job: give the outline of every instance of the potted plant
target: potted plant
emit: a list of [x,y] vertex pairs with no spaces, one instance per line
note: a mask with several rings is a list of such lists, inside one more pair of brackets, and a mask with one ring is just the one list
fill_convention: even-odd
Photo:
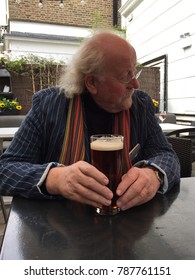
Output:
[[22,107],[19,103],[16,98],[11,100],[4,97],[2,99],[0,96],[0,115],[9,115],[18,114],[18,113],[22,108]]

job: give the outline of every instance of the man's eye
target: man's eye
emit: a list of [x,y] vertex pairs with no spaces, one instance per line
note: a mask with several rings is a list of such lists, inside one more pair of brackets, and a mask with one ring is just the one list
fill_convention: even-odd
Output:
[[121,79],[121,81],[125,82],[129,81],[132,77],[132,75],[130,74],[127,75],[122,77],[124,78]]

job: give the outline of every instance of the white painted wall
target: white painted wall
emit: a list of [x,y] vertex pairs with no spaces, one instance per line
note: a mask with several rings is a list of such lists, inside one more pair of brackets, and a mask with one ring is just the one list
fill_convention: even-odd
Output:
[[61,61],[65,63],[67,62],[76,51],[78,49],[79,43],[75,44],[71,42],[55,41],[50,40],[30,39],[29,38],[24,40],[24,38],[20,39],[13,37],[9,37],[9,42],[7,45],[7,50],[12,53],[11,54],[12,60],[18,59],[19,58],[23,56],[28,56],[32,54],[36,56],[37,56],[49,59],[56,61]]
[[15,21],[11,21],[10,24],[10,31],[26,32],[30,33],[45,34],[59,35],[68,36],[79,37],[83,37],[83,38],[89,35],[90,30],[88,28],[76,27],[67,26],[54,24],[41,23],[35,22],[27,22]]
[[[75,27],[42,23],[30,22],[10,21],[10,33],[15,32],[25,33],[28,34],[28,37],[11,36],[5,36],[5,50],[10,52],[13,60],[18,58],[22,56],[27,56],[31,54],[42,57],[52,59],[56,61],[62,61],[66,63],[72,56],[76,51],[80,45],[80,41],[66,40],[55,40],[50,38],[50,35],[64,36],[73,37],[84,38],[90,35],[90,29],[86,28]],[[44,39],[29,37],[29,34],[45,35],[47,38]]]
[[[133,18],[131,22],[123,18],[122,23],[127,30],[127,39],[135,48],[137,52],[138,62],[143,63],[162,55],[168,54],[168,108],[169,112],[185,114],[195,114],[195,60],[195,4],[194,0],[145,0],[132,12]],[[190,33],[189,37],[185,39],[180,37],[183,33]],[[134,1],[129,1],[127,2],[131,3]],[[191,46],[188,48],[184,47]]]

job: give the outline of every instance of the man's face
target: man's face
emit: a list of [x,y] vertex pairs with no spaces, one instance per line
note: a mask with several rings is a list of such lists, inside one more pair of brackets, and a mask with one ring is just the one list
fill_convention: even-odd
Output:
[[135,77],[136,67],[136,53],[132,47],[128,47],[119,55],[113,57],[111,56],[107,58],[106,69],[104,76],[101,78],[95,77],[95,89],[96,89],[94,93],[92,93],[92,97],[97,104],[102,108],[107,111],[112,113],[116,113],[130,108],[132,104],[132,97],[134,90],[139,87],[139,83]]

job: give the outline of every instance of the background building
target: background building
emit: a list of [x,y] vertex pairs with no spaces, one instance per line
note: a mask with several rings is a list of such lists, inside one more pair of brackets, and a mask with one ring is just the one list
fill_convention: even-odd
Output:
[[[66,64],[67,60],[75,53],[81,42],[84,38],[90,35],[98,28],[113,28],[124,35],[124,32],[120,30],[121,23],[119,9],[122,5],[120,0],[58,0],[0,0],[0,51],[10,60],[14,62],[9,70],[11,75],[10,83],[12,87],[10,92],[4,92],[4,88],[8,87],[3,76],[2,80],[0,72],[0,96],[11,98],[16,97],[22,106],[21,114],[26,114],[31,106],[32,96],[34,93],[42,88],[52,86],[57,84],[60,70],[59,64]],[[22,73],[20,59],[21,57],[25,59],[29,67],[25,68]]]
[[195,81],[195,71],[194,67],[195,63],[195,6],[193,0],[171,0],[167,1],[161,0],[122,0],[122,6],[120,10],[122,17],[122,25],[126,30],[127,40],[136,48],[138,60],[142,65],[151,65],[160,67],[161,80],[160,95],[160,109],[174,113],[184,120],[195,120],[195,93],[194,89]]
[[115,0],[92,0],[35,0],[1,0],[2,4],[1,15],[2,13],[2,22],[0,23],[3,36],[2,41],[4,50],[10,52],[14,58],[23,55],[34,54],[34,55],[66,61],[76,50],[80,44],[81,40],[90,34],[96,27],[106,27],[108,28],[120,26],[120,14],[117,12],[121,5],[121,1]]

